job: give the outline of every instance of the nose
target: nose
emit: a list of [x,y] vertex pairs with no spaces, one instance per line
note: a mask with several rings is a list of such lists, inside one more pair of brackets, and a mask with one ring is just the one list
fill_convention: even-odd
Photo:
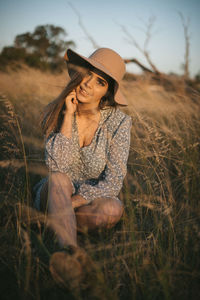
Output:
[[84,82],[83,82],[85,85],[86,86],[90,88],[91,88],[94,80],[94,78],[93,74],[91,74],[89,75],[84,78]]

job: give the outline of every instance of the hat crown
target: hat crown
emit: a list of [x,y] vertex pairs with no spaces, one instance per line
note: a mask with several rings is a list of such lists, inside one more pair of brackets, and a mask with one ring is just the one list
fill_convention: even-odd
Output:
[[100,48],[91,54],[89,58],[95,61],[105,67],[113,76],[117,81],[121,81],[125,73],[125,65],[124,61],[119,54],[112,50],[108,48]]

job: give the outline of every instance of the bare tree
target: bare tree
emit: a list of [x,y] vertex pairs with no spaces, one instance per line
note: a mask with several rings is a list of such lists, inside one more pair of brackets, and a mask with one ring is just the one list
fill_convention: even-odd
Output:
[[146,26],[145,34],[146,36],[143,47],[140,46],[135,39],[131,33],[130,35],[130,33],[124,25],[119,25],[125,34],[128,39],[128,42],[133,45],[144,55],[152,69],[152,70],[146,67],[142,64],[136,59],[134,58],[125,60],[126,63],[133,62],[135,63],[145,71],[157,74],[157,75],[161,75],[161,73],[157,68],[150,57],[150,54],[148,49],[149,43],[152,37],[152,29],[155,21],[155,17],[153,16],[151,17],[150,17]]
[[184,76],[185,78],[189,78],[189,63],[190,45],[190,41],[189,28],[190,20],[188,16],[187,20],[186,20],[181,12],[178,12],[179,16],[180,16],[184,31],[185,45],[185,51],[183,67],[184,69]]
[[94,48],[95,49],[99,48],[99,45],[98,44],[94,39],[89,33],[85,27],[82,20],[80,13],[78,11],[71,2],[68,2],[68,3],[71,7],[77,16],[79,21],[79,25],[83,31],[84,33],[92,44]]
[[[152,17],[149,21],[149,25],[147,28],[146,38],[144,46],[144,50],[143,51],[140,47],[130,34],[123,25],[120,25],[122,28],[126,33],[132,40],[132,41],[137,48],[143,53],[145,54],[145,56],[147,59],[153,70],[153,71],[148,68],[142,64],[139,60],[135,58],[129,59],[124,59],[124,61],[126,64],[131,62],[137,64],[143,71],[151,73],[160,74],[160,73],[153,63],[152,62],[150,58],[149,52],[147,51],[147,47],[150,39],[151,37],[151,29],[153,25],[154,21],[154,20]],[[78,11],[71,2],[68,2],[68,3],[71,7],[75,13],[78,17],[79,23],[79,25],[88,39],[92,44],[92,46],[96,49],[100,47],[93,37],[91,36],[85,27],[80,14]]]
[[144,72],[153,73],[155,73],[153,71],[148,68],[138,61],[138,59],[134,58],[130,59],[124,59],[124,61],[126,64],[129,63],[134,63],[138,65]]

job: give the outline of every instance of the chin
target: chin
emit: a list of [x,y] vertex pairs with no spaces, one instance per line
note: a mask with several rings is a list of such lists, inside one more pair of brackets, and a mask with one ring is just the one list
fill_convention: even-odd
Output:
[[84,103],[88,103],[89,101],[85,98],[87,97],[84,97],[80,95],[81,96],[77,95],[77,98],[78,102]]
[[89,97],[87,97],[81,94],[82,93],[77,93],[77,95],[76,96],[78,101],[81,102],[87,102],[87,104],[90,100]]

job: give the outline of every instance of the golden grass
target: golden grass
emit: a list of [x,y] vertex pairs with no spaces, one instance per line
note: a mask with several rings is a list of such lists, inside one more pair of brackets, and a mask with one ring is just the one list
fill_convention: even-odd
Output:
[[16,71],[9,70],[5,73],[6,72],[0,72],[0,92],[6,94],[8,98],[20,99],[22,97],[28,97],[27,102],[31,97],[31,101],[40,99],[42,102],[46,100],[54,99],[66,84],[68,77],[67,70],[66,73],[57,74],[45,73],[40,71],[40,70],[28,68],[25,64],[20,70]]
[[99,268],[98,281],[92,282],[93,288],[81,291],[78,295],[76,291],[63,290],[56,286],[48,272],[48,257],[56,248],[56,240],[43,224],[48,224],[48,219],[31,208],[32,198],[32,188],[47,172],[43,159],[43,138],[38,125],[39,113],[46,104],[57,96],[66,83],[67,74],[49,74],[25,68],[17,72],[0,73],[0,92],[6,96],[1,102],[1,134],[2,144],[0,165],[1,171],[1,194],[2,200],[0,208],[1,223],[0,240],[0,255],[3,266],[0,274],[9,274],[13,289],[9,290],[6,276],[2,281],[12,299],[92,299],[198,299],[199,294],[200,240],[200,206],[199,202],[200,192],[200,143],[199,138],[200,118],[199,93],[193,90],[188,93],[186,83],[182,81],[173,81],[174,89],[169,91],[162,85],[157,85],[147,78],[139,78],[131,82],[123,81],[122,89],[128,100],[130,107],[122,109],[131,115],[133,120],[131,148],[128,164],[128,171],[120,196],[125,205],[125,212],[121,222],[113,229],[100,232],[97,236],[89,235],[79,236],[80,243],[87,251]]

